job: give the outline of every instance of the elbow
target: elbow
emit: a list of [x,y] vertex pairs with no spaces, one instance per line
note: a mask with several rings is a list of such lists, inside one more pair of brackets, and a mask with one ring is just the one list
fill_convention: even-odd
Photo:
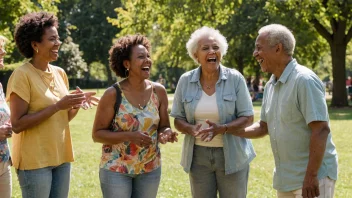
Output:
[[24,128],[20,126],[17,122],[12,122],[12,131],[16,134],[17,134],[21,133],[24,129]]
[[92,131],[92,139],[94,143],[100,142],[99,141],[99,137],[98,139],[97,131]]

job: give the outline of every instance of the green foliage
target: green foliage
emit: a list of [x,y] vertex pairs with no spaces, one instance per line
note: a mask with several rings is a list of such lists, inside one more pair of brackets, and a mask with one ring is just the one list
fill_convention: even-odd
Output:
[[202,0],[198,1],[188,0],[166,0],[162,1],[152,0],[122,0],[124,7],[115,8],[118,14],[117,18],[108,17],[108,21],[122,30],[117,36],[139,33],[147,35],[151,41],[153,48],[153,59],[155,64],[162,63],[172,67],[194,68],[196,66],[186,53],[185,44],[190,37],[191,33],[202,26],[216,27],[220,25],[226,24],[233,13],[233,9],[237,2],[233,2],[221,0]]
[[89,66],[89,70],[90,76],[92,79],[106,81],[107,79],[107,77],[106,72],[107,74],[106,68],[102,63],[98,62],[92,62]]
[[[34,1],[28,0],[0,0],[0,35],[4,35],[11,41],[13,41],[14,30],[16,25],[18,22],[20,17],[28,13],[43,10],[48,11],[55,14],[58,10],[56,4],[61,0],[38,0]],[[14,42],[10,42],[7,47],[8,54],[12,54],[14,50],[15,46]],[[6,61],[12,62],[20,60],[17,53],[15,60],[12,56]]]
[[86,72],[88,71],[87,64],[83,59],[82,57],[82,53],[79,49],[79,45],[72,42],[72,39],[69,37],[67,37],[61,46],[59,54],[60,54],[59,60],[54,63],[55,64],[56,64],[64,69],[69,78],[83,78]]
[[112,44],[112,40],[119,31],[119,29],[113,26],[107,21],[107,17],[117,16],[113,8],[121,6],[120,1],[100,0],[61,0],[61,2],[58,6],[60,10],[59,12],[60,24],[61,28],[58,30],[61,37],[65,38],[70,35],[78,45],[79,44],[81,50],[84,51],[83,58],[89,65],[93,62],[97,61],[102,63],[106,67],[105,74],[112,85],[112,76],[108,60],[108,52]]

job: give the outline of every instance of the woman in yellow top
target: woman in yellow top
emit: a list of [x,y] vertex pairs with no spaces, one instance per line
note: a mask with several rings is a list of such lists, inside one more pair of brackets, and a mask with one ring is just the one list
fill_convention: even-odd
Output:
[[13,165],[16,169],[22,192],[22,197],[49,198],[47,197],[64,198],[68,197],[70,174],[70,164],[73,160],[73,155],[69,123],[76,115],[82,103],[89,99],[93,93],[86,94],[79,90],[69,94],[68,89],[68,79],[63,69],[49,64],[51,62],[57,60],[59,48],[61,44],[57,30],[58,26],[57,18],[51,14],[44,12],[30,13],[22,17],[15,31],[15,38],[16,44],[21,54],[30,60],[15,70],[9,80],[7,90],[7,98],[10,102],[12,128],[15,133],[13,136]]

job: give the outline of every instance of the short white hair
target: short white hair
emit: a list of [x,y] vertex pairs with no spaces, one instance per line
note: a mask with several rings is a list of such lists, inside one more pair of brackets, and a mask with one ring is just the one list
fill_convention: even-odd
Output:
[[291,31],[286,27],[280,24],[272,24],[262,27],[258,32],[259,34],[266,33],[268,34],[267,38],[267,42],[268,40],[270,46],[273,46],[279,43],[282,43],[284,51],[289,55],[291,56],[295,53],[294,52],[296,41]]
[[205,26],[203,26],[192,33],[191,36],[186,45],[187,50],[190,57],[198,64],[199,64],[194,54],[195,54],[198,48],[199,40],[200,40],[205,37],[212,37],[218,42],[220,51],[221,53],[221,58],[227,53],[228,45],[226,38],[217,30],[216,29]]

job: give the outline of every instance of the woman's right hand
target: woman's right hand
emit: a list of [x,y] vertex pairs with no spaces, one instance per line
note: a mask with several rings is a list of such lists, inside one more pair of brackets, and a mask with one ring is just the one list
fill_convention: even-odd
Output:
[[65,96],[59,101],[56,103],[56,107],[60,110],[70,109],[80,107],[81,103],[86,99],[84,93],[77,93],[73,94],[69,94]]
[[188,133],[186,134],[188,134],[195,137],[197,136],[201,128],[202,124],[195,124],[197,125],[192,125],[191,130],[186,132]]
[[152,143],[152,139],[147,132],[137,131],[133,132],[130,133],[133,134],[133,137],[131,141],[132,142],[137,145],[141,147],[145,147],[145,148],[149,147]]
[[1,125],[0,128],[0,141],[2,141],[8,138],[12,137],[12,128],[11,124],[3,124],[5,125]]

